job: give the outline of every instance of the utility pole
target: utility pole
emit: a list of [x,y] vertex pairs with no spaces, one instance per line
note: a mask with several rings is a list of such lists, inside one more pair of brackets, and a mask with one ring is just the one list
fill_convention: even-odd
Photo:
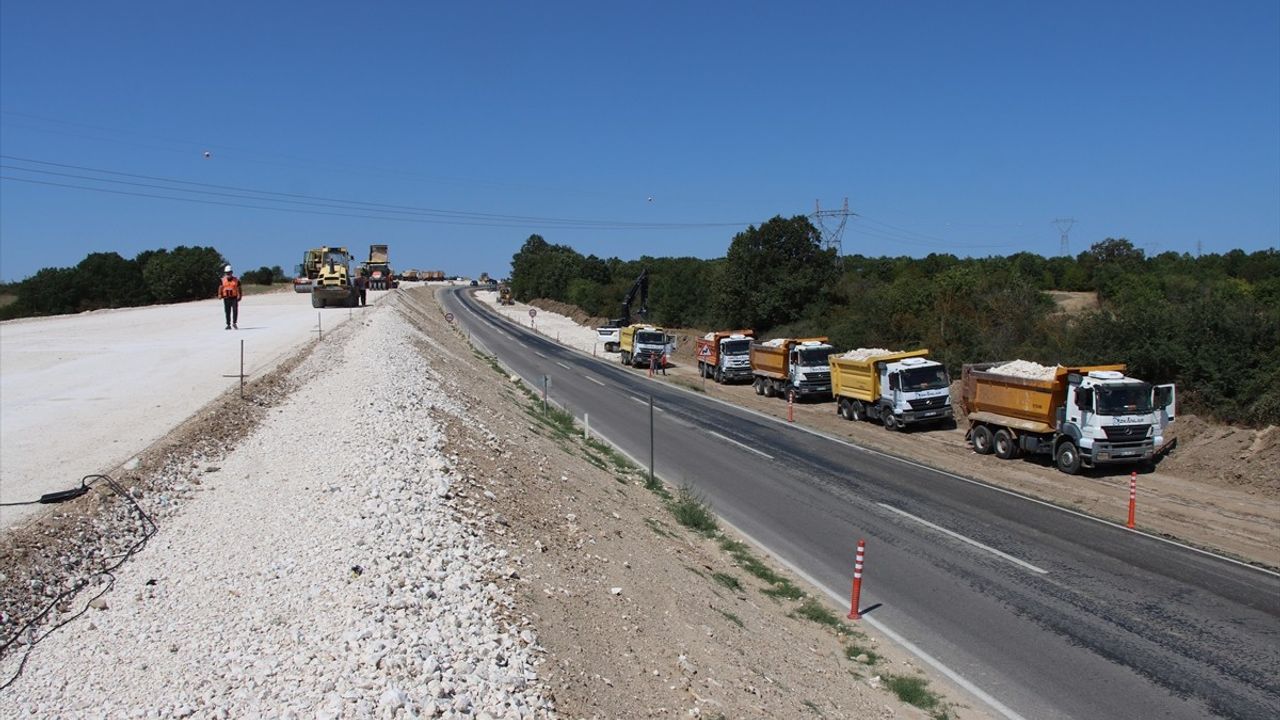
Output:
[[1060,255],[1065,256],[1070,256],[1069,243],[1069,232],[1077,220],[1070,218],[1060,218],[1052,221],[1052,224],[1057,227],[1060,233]]

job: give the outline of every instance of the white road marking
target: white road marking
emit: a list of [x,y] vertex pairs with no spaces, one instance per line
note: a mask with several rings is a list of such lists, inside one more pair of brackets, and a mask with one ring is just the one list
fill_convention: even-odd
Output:
[[606,384],[592,376],[586,375],[585,377],[590,381],[602,387],[606,387]]
[[648,401],[635,396],[628,396],[633,400],[643,405],[649,405]]
[[560,361],[556,361],[556,364],[567,370],[568,370],[572,371],[573,369],[571,366],[565,363]]
[[775,457],[762,451],[745,444],[723,435],[715,431],[707,430],[708,434],[712,435],[720,439],[730,443],[748,451],[771,460]]
[[549,357],[545,354],[539,351],[534,350],[534,353],[539,356],[543,358]]
[[1041,574],[1049,574],[1047,570],[1043,569],[972,539],[884,503],[877,503],[879,506],[961,541],[991,553],[1028,570]]

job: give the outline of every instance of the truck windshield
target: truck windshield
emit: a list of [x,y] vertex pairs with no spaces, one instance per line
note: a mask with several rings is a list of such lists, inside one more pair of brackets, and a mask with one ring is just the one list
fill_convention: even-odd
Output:
[[1150,385],[1146,383],[1133,383],[1120,385],[1104,385],[1096,386],[1096,410],[1098,414],[1110,416],[1132,414],[1144,414],[1152,412],[1152,390]]
[[918,391],[947,388],[949,384],[949,378],[943,366],[933,366],[931,367],[911,368],[900,371],[900,386],[903,391]]
[[739,355],[748,354],[751,341],[744,339],[742,340],[731,340],[722,342],[722,352],[727,355]]
[[827,365],[832,351],[830,347],[822,348],[810,348],[802,349],[798,351],[800,365],[809,366],[814,366]]
[[663,333],[655,332],[636,332],[636,342],[648,344],[666,344],[665,336]]

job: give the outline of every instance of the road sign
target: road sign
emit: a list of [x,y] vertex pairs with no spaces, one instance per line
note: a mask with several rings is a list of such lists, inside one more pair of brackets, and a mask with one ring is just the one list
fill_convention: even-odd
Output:
[[446,312],[444,318],[445,316],[446,321],[452,324],[454,321],[454,315],[450,312]]
[[528,312],[529,316],[532,318],[536,316],[537,312],[536,308],[530,308]]

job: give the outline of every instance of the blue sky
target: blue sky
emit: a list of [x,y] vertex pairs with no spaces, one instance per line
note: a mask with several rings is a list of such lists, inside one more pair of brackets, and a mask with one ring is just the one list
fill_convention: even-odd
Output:
[[[1072,252],[1108,236],[1126,237],[1150,252],[1275,248],[1280,240],[1280,4],[1271,0],[1113,3],[942,2],[732,3],[122,3],[5,1],[0,7],[0,155],[0,240],[0,279],[15,280],[44,266],[74,264],[88,252],[213,244],[239,268],[295,264],[307,246],[391,244],[393,265],[462,274],[501,273],[530,232],[602,256],[723,255],[731,236],[748,224],[848,202],[856,213],[843,234],[844,252],[879,255],[1058,253],[1057,217],[1073,217]],[[199,200],[195,203],[61,187],[49,183]]]

